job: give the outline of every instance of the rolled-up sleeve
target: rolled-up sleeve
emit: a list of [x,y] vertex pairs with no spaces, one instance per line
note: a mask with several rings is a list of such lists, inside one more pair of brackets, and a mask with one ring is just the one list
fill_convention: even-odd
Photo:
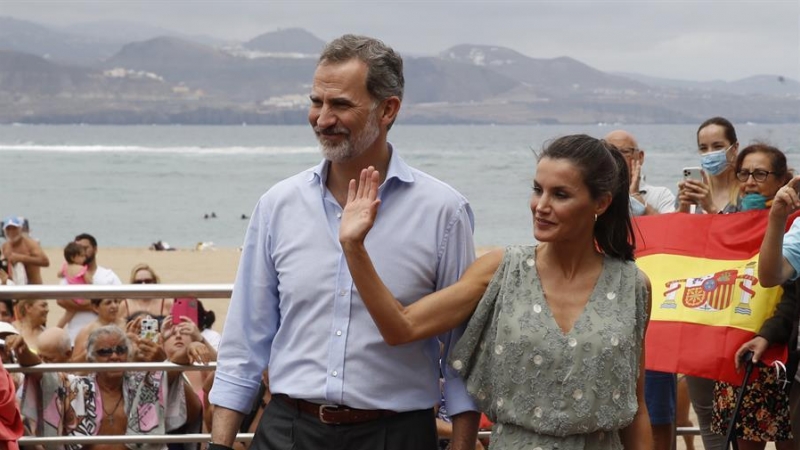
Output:
[[244,413],[249,411],[258,390],[262,372],[268,365],[270,357],[270,349],[280,321],[277,272],[270,254],[270,210],[266,193],[255,208],[246,234],[240,262],[220,343],[216,374],[209,399],[212,404],[239,411]]
[[[472,211],[468,203],[464,203],[457,214],[455,214],[446,234],[441,256],[438,276],[439,282],[437,289],[442,289],[456,282],[464,272],[475,259],[475,250],[473,237],[474,219]],[[468,411],[477,411],[478,409],[474,402],[467,392],[464,382],[453,369],[446,364],[449,353],[463,333],[466,327],[465,323],[438,338],[443,342],[443,354],[441,358],[441,369],[444,379],[444,396],[447,407],[448,414],[452,416]]]

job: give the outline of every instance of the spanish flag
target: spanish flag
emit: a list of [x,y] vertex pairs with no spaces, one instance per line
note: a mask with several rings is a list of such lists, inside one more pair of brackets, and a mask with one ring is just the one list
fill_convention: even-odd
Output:
[[[771,316],[782,294],[781,287],[763,288],[758,281],[758,256],[768,220],[769,209],[731,214],[694,214],[676,213],[635,218],[637,264],[650,278],[652,289],[651,317],[646,337],[646,369],[691,375],[725,381],[737,385],[741,383],[741,375],[735,372],[734,355],[737,349],[757,333],[763,322]],[[769,348],[762,359],[766,362],[785,359],[786,348]]]

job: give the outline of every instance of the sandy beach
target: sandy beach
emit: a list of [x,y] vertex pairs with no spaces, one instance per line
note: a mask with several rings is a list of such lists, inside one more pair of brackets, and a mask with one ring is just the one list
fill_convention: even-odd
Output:
[[[233,283],[237,270],[241,252],[237,249],[225,248],[200,251],[191,250],[159,251],[131,248],[105,248],[99,247],[96,259],[100,265],[113,270],[120,278],[123,283],[129,283],[131,268],[140,263],[147,263],[157,272],[163,284],[204,283]],[[44,248],[50,260],[50,267],[43,269],[43,283],[48,284],[57,284],[59,280],[56,275],[64,260],[62,248]],[[215,311],[216,321],[213,328],[218,331],[222,330],[228,305],[230,299],[203,299],[204,308]],[[63,309],[52,301],[48,318],[48,325],[55,325],[63,313]]]

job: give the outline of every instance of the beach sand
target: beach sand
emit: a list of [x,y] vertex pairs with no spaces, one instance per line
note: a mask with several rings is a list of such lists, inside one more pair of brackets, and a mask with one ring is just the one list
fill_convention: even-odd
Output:
[[[126,248],[102,248],[98,248],[97,259],[99,265],[109,268],[117,274],[123,283],[129,283],[131,268],[140,263],[146,263],[154,269],[160,278],[162,284],[230,284],[234,281],[241,253],[238,249],[224,248],[200,251],[188,250],[164,251],[154,251],[146,249]],[[43,283],[48,284],[57,284],[59,280],[56,275],[64,260],[62,248],[46,248],[45,250],[50,260],[50,267],[43,269]],[[216,320],[212,328],[221,332],[229,302],[227,299],[202,299],[204,307],[215,312]],[[48,325],[55,325],[63,313],[63,309],[52,301],[48,318]]]

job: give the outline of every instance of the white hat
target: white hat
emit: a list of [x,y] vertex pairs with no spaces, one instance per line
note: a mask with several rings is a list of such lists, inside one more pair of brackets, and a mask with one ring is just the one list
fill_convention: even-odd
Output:
[[10,324],[11,323],[5,322],[0,322],[0,338],[4,339],[6,337],[11,334],[19,334],[19,331]]

